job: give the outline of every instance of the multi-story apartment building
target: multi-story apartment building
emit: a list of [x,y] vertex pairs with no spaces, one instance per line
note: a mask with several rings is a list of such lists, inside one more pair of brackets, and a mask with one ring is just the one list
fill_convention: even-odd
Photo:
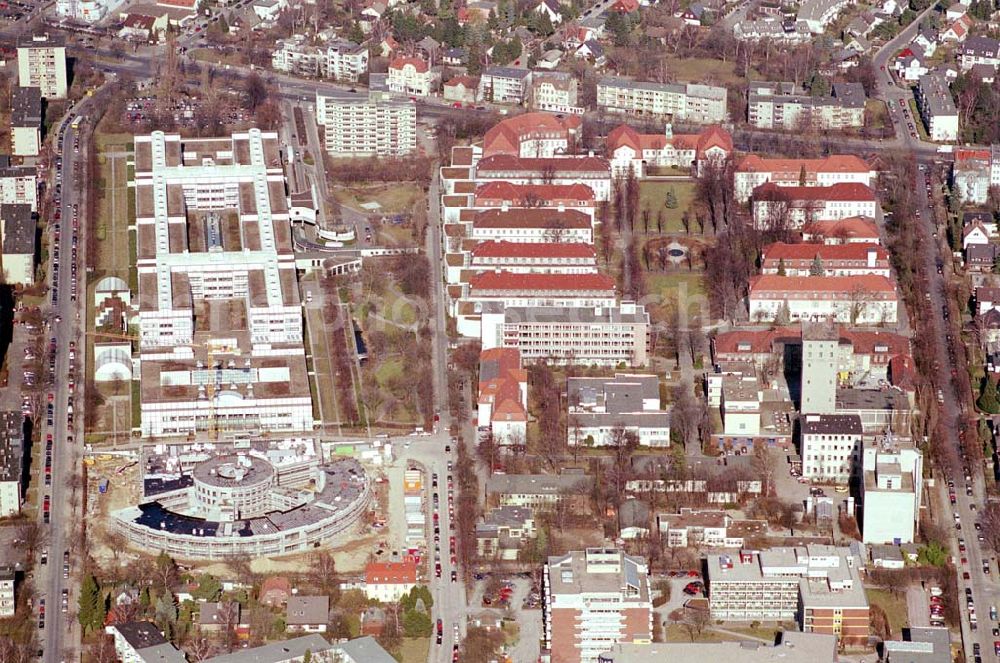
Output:
[[861,459],[862,441],[862,427],[859,415],[829,414],[805,414],[801,420],[801,442],[802,476],[808,479],[830,482],[845,483],[857,474]]
[[921,504],[923,473],[923,454],[910,440],[890,436],[879,436],[865,444],[863,451],[861,493],[861,518],[862,540],[866,543],[910,543],[914,540]]
[[272,54],[272,69],[301,76],[327,78],[338,81],[355,82],[369,70],[369,55],[367,47],[347,40],[335,40],[317,45],[312,44],[304,35],[294,35],[286,39],[280,40]]
[[77,22],[92,24],[96,23],[106,16],[113,9],[122,4],[120,0],[56,0],[56,14],[62,18]]
[[769,549],[758,552],[742,551],[737,555],[709,555],[707,585],[712,618],[725,621],[769,621],[796,620],[804,632],[834,635],[847,644],[861,644],[867,641],[869,625],[869,607],[860,576],[861,561],[847,549],[824,545],[809,545],[802,547]]
[[144,436],[184,435],[198,431],[291,431],[312,429],[312,405],[302,341],[302,317],[291,236],[289,208],[277,134],[254,129],[225,138],[187,139],[159,132],[135,137],[135,172],[137,248],[141,429]]
[[943,74],[931,73],[920,77],[917,88],[916,97],[919,111],[927,129],[930,139],[934,141],[951,142],[956,141],[958,137],[959,123],[958,113],[947,80]]
[[780,187],[825,187],[844,182],[855,182],[870,187],[874,184],[876,172],[869,164],[859,157],[852,155],[833,155],[818,159],[776,159],[760,157],[756,155],[747,155],[738,162],[734,175],[735,194],[740,203],[747,201],[757,187],[767,182],[771,182]]
[[732,137],[727,130],[719,126],[708,126],[697,134],[674,134],[671,123],[667,123],[663,134],[641,134],[627,125],[621,125],[610,132],[606,140],[606,150],[611,163],[613,174],[617,177],[626,177],[630,169],[640,179],[648,166],[664,167],[689,168],[696,174],[700,174],[707,163],[714,162],[721,164],[733,151]]
[[24,470],[23,427],[23,417],[19,412],[9,411],[0,413],[0,518],[6,518],[18,515],[20,511],[22,492],[22,478]]
[[751,320],[773,320],[785,311],[790,321],[813,320],[831,317],[838,322],[860,326],[887,324],[894,324],[897,319],[898,296],[895,284],[887,277],[870,275],[845,277],[833,276],[810,276],[800,277],[769,275],[759,275],[751,278],[748,299]]
[[987,202],[991,187],[1000,186],[1000,145],[995,145],[989,148],[978,149],[972,148],[960,148],[955,150],[952,176],[955,188],[961,197],[962,201],[971,204],[983,204]]
[[570,72],[550,72],[536,71],[532,73],[529,89],[529,105],[533,110],[572,114],[582,114],[584,110],[578,103],[578,81]]
[[761,273],[766,274],[793,276],[808,276],[814,273],[831,276],[854,276],[868,274],[880,275],[886,277],[890,277],[890,265],[888,253],[884,248],[878,245],[856,243],[835,245],[815,244],[789,244],[780,242],[766,246],[761,252]]
[[369,51],[367,46],[346,40],[337,40],[326,45],[323,61],[324,65],[323,75],[328,78],[339,81],[356,82],[369,70]]
[[[18,166],[0,165],[0,205],[24,205],[30,207],[31,212],[36,212],[38,203],[37,196],[36,168],[29,166]],[[9,159],[0,157],[0,163],[9,163]]]
[[544,645],[553,663],[597,663],[600,654],[613,644],[621,642],[648,641],[652,636],[652,610],[647,565],[643,558],[631,556],[618,549],[590,548],[583,551],[574,551],[560,557],[548,557],[543,576],[543,603]]
[[804,90],[792,83],[773,83],[751,82],[748,92],[748,123],[756,128],[794,130],[808,129],[817,130],[838,130],[863,126],[866,97],[863,86],[856,83],[834,83],[832,96],[811,96]]
[[512,67],[490,66],[484,69],[480,77],[478,93],[479,98],[492,103],[516,104],[520,105],[527,101],[533,72],[527,69],[516,68]]
[[311,44],[305,35],[298,34],[277,41],[277,47],[272,53],[271,65],[274,70],[299,76],[314,77],[320,77],[322,56],[320,49]]
[[664,539],[664,545],[676,548],[684,548],[694,546],[703,546],[713,548],[743,548],[748,533],[764,534],[768,528],[765,521],[737,521],[728,512],[721,510],[696,510],[689,508],[681,508],[676,514],[658,514],[657,519],[658,528]]
[[36,222],[29,205],[20,204],[16,205],[0,204],[0,224],[3,232],[2,241],[2,265],[5,282],[9,285],[31,286],[35,281]]
[[333,97],[316,93],[316,122],[325,129],[325,148],[333,156],[405,156],[413,153],[416,148],[416,111],[414,101],[390,99],[385,95],[373,91],[367,98]]
[[68,89],[65,40],[61,35],[51,35],[46,33],[37,35],[27,34],[21,36],[17,42],[19,87],[40,87],[42,97],[49,99],[66,99]]
[[41,111],[41,89],[36,87],[18,87],[11,90],[11,113],[10,117],[12,154],[16,156],[38,156],[40,147],[42,118]]
[[113,637],[115,652],[122,663],[183,663],[186,659],[185,655],[170,643],[153,623],[145,621],[129,621],[106,626],[104,631]]
[[582,126],[582,120],[575,116],[564,116],[541,112],[532,112],[506,119],[493,126],[484,134],[482,156],[508,155],[523,158],[551,158],[568,154],[573,151]]
[[604,77],[597,83],[597,106],[603,111],[647,116],[668,117],[677,122],[701,124],[716,124],[728,120],[727,93],[725,88],[692,83],[667,84],[636,81],[620,77]]
[[869,186],[856,182],[843,182],[827,186],[780,186],[771,181],[754,188],[752,209],[755,226],[762,229],[798,229],[816,220],[835,220],[857,217],[877,218],[880,208],[876,195]]
[[614,378],[593,378],[579,377],[569,378],[567,385],[568,409],[567,442],[570,446],[616,446],[623,442],[618,435],[627,433],[635,435],[640,446],[667,447],[670,443],[670,414],[660,407],[659,381],[656,375],[616,374]]
[[624,365],[639,367],[648,365],[650,358],[650,317],[644,306],[631,302],[623,301],[619,304],[582,308],[573,308],[553,306],[527,307],[486,306],[481,314],[480,333],[483,348],[506,347],[519,349],[526,364],[541,361],[556,364],[598,365],[607,367]]
[[365,569],[365,583],[364,592],[368,598],[380,601],[385,603],[396,602],[416,586],[418,577],[418,570],[416,562],[409,560],[402,561],[370,562]]
[[429,96],[433,90],[435,78],[434,74],[425,60],[416,57],[406,56],[398,56],[391,61],[388,68],[387,85],[391,92],[412,96]]

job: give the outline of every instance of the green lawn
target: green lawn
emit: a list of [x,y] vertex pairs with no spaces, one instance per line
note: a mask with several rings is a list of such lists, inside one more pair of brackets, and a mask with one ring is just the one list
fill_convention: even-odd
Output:
[[905,598],[894,596],[886,590],[878,589],[866,589],[866,594],[868,599],[871,604],[878,605],[883,609],[887,616],[889,621],[893,636],[899,636],[904,628],[909,624],[908,616]]
[[[709,58],[693,58],[689,59],[669,58],[666,65],[669,70],[679,81],[695,81],[699,83],[712,84],[740,83],[746,79],[735,73],[735,62],[726,62]],[[756,73],[751,70],[751,78],[757,78]]]
[[652,299],[653,305],[649,307],[652,316],[658,320],[666,319],[667,308],[672,307],[676,301],[688,310],[690,316],[701,316],[704,320],[707,309],[707,302],[704,297],[703,276],[701,272],[677,271],[673,272],[646,272],[647,292]]
[[380,385],[384,385],[391,380],[395,379],[403,375],[404,369],[402,361],[398,359],[385,359],[375,372],[375,378]]
[[365,187],[335,187],[334,196],[339,202],[357,209],[361,209],[360,204],[375,202],[382,207],[374,213],[398,213],[410,211],[417,202],[425,197],[422,188],[414,183],[394,183],[390,185],[376,185]]
[[402,663],[424,663],[427,659],[430,646],[430,638],[403,638],[400,650]]
[[[636,221],[637,230],[641,228],[642,220],[642,210],[650,209],[650,233],[655,232],[657,213],[662,211],[664,215],[663,233],[684,233],[681,221],[682,214],[689,206],[694,197],[695,191],[695,183],[686,181],[674,182],[645,180],[640,183],[640,212]],[[672,208],[666,208],[665,203],[669,190],[673,190],[678,205]]]

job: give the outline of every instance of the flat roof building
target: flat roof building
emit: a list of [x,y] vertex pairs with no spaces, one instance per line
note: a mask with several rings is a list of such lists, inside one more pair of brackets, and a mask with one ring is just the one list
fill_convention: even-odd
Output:
[[788,661],[808,661],[812,663],[834,663],[838,660],[837,651],[837,640],[835,636],[815,633],[782,632],[778,643],[772,645],[754,641],[708,643],[627,643],[617,644],[599,655],[598,663],[662,663],[667,660],[673,663],[703,663],[707,661],[725,661],[729,663],[784,663]]
[[22,483],[24,475],[23,420],[21,413],[12,411],[0,412],[0,518],[10,517],[19,514],[22,497]]
[[324,128],[325,146],[328,153],[333,157],[356,156],[408,156],[416,150],[416,113],[414,101],[400,100],[376,93],[363,97],[327,96],[317,93],[316,100],[316,122]]
[[10,120],[12,152],[13,156],[37,156],[40,150],[42,117],[41,104],[41,89],[37,87],[17,87],[11,89],[11,116]]
[[36,35],[28,34],[22,35],[17,42],[19,86],[24,87],[40,87],[41,96],[50,99],[66,99],[68,89],[65,39],[60,35],[45,33]]

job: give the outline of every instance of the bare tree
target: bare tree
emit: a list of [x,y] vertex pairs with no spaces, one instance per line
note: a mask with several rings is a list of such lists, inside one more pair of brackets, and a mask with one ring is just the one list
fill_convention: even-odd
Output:
[[699,638],[710,623],[710,615],[708,610],[700,609],[686,609],[680,622],[681,626],[688,635],[691,641],[694,642]]
[[1000,504],[993,502],[989,502],[980,510],[979,519],[981,527],[981,532],[985,539],[986,544],[996,553],[1000,553]]

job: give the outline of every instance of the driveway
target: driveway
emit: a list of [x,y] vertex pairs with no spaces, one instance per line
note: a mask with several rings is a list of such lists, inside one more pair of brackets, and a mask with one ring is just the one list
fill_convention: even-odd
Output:
[[927,592],[917,585],[911,585],[908,589],[906,595],[906,601],[909,626],[914,627],[930,626],[929,615],[929,597]]

